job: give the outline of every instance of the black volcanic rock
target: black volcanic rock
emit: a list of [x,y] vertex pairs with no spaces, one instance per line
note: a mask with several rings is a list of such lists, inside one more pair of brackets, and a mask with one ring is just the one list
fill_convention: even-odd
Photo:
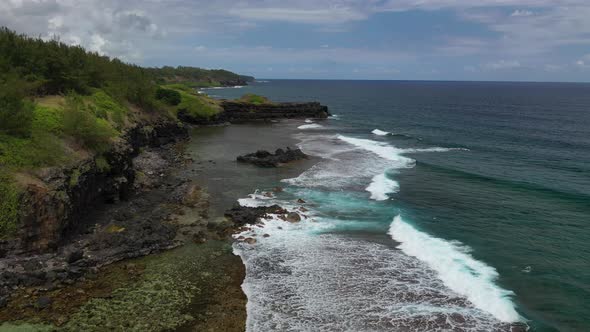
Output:
[[285,150],[281,149],[277,149],[274,154],[271,153],[265,150],[260,150],[256,152],[240,156],[237,157],[237,161],[241,162],[250,163],[260,167],[277,167],[282,164],[297,160],[306,159],[307,155],[303,153],[300,149],[292,149],[288,148]]
[[288,212],[278,205],[255,207],[249,207],[243,206],[236,204],[233,208],[225,212],[225,216],[232,220],[234,224],[242,226],[248,224],[254,224],[261,218],[269,214],[284,214]]
[[223,111],[210,118],[197,117],[184,110],[179,110],[178,117],[181,121],[197,125],[207,125],[228,123],[267,122],[285,119],[303,119],[307,118],[326,119],[330,114],[327,106],[322,105],[318,102],[307,102],[293,103],[289,102],[281,103],[263,103],[259,104],[240,101],[223,100],[220,105]]

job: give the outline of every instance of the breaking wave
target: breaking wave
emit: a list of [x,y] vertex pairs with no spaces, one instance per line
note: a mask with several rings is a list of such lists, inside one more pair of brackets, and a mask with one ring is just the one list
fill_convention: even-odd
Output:
[[370,185],[365,190],[371,193],[370,198],[376,200],[380,200],[379,201],[388,199],[388,194],[394,193],[399,191],[399,184],[395,181],[388,178],[386,174],[380,174],[373,177]]
[[390,132],[383,131],[378,129],[375,129],[371,132],[374,134],[380,136],[385,136],[390,134]]
[[431,236],[426,233],[419,231],[405,221],[398,215],[394,219],[390,227],[389,233],[393,239],[401,243],[398,247],[406,254],[417,258],[425,263],[432,269],[436,271],[439,277],[447,287],[464,296],[479,309],[488,312],[501,321],[506,322],[515,322],[521,320],[511,300],[513,292],[501,288],[494,283],[499,275],[494,268],[473,258],[469,252],[469,248],[457,242],[448,241]]
[[309,129],[320,129],[324,128],[323,126],[315,123],[310,123],[312,124],[307,124],[299,126],[297,128],[302,130]]

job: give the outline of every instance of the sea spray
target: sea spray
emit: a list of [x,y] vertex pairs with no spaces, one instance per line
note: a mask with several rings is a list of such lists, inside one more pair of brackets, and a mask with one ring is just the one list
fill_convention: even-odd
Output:
[[375,129],[371,132],[375,135],[381,136],[385,136],[391,134],[388,132],[377,129]]
[[515,322],[521,320],[510,298],[515,293],[501,288],[495,284],[498,274],[494,268],[473,258],[469,252],[469,248],[456,242],[451,242],[431,236],[426,233],[417,230],[412,226],[404,221],[399,214],[394,219],[390,227],[389,233],[393,239],[401,243],[398,247],[406,254],[417,258],[424,262],[431,268],[437,272],[440,279],[452,290],[464,296],[478,308],[488,312],[498,319],[505,322]]
[[388,178],[386,174],[379,174],[374,176],[370,184],[365,190],[371,193],[370,198],[376,200],[380,201],[388,199],[388,194],[394,193],[399,191],[399,184],[395,181]]
[[302,130],[309,129],[320,129],[325,128],[322,125],[314,123],[310,123],[312,124],[307,124],[298,126],[297,128]]

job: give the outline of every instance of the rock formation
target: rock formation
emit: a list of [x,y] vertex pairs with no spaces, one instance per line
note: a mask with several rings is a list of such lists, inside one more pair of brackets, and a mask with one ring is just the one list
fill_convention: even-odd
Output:
[[265,150],[260,150],[256,152],[236,157],[238,162],[250,163],[260,167],[266,167],[270,168],[279,166],[286,163],[307,158],[308,156],[299,149],[291,149],[287,147],[286,151],[282,149],[277,149],[274,154],[271,153]]

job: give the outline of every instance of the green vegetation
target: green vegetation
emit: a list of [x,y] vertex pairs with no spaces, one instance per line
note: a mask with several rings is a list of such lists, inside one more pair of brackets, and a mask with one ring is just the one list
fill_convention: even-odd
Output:
[[77,95],[72,95],[67,98],[63,116],[63,129],[64,133],[76,139],[76,141],[92,151],[101,152],[106,152],[112,140],[118,133],[108,121],[100,117],[97,117],[91,109],[85,105],[83,99]]
[[245,84],[254,80],[254,78],[250,76],[239,75],[229,71],[220,69],[209,70],[200,68],[180,66],[176,67],[165,66],[160,68],[148,68],[148,71],[157,79],[159,83],[187,83],[191,88],[216,86]]
[[[217,101],[196,92],[195,88],[244,82],[253,79],[223,70],[208,70],[190,67],[143,68],[85,50],[79,46],[71,46],[56,40],[49,41],[18,34],[6,28],[0,29],[0,237],[6,236],[13,230],[17,200],[23,183],[14,181],[16,174],[37,168],[54,166],[93,155],[99,168],[108,170],[109,166],[103,154],[122,133],[138,119],[175,116],[181,110],[195,117],[210,118],[222,110]],[[70,185],[75,185],[78,176],[72,176]]]
[[184,84],[180,84],[172,84],[164,85],[163,88],[178,93],[181,99],[180,103],[176,106],[175,112],[182,111],[191,115],[192,117],[208,119],[219,113],[222,110],[217,101],[205,95],[197,93],[195,89],[191,88]]
[[118,129],[122,129],[124,127],[126,118],[127,117],[128,109],[116,101],[110,96],[102,90],[98,90],[94,93],[93,93],[90,99],[91,102],[90,107],[94,112],[96,116],[106,120],[115,125]]
[[27,85],[21,80],[13,74],[10,74],[0,78],[0,133],[21,137],[29,137],[31,133],[31,128],[34,112],[34,105],[28,100],[24,99],[27,89]]
[[161,100],[167,104],[173,106],[180,104],[181,100],[181,96],[179,92],[175,90],[169,89],[159,88],[156,92],[156,99]]
[[18,205],[18,192],[10,177],[0,170],[0,239],[13,235],[17,229]]
[[195,117],[208,119],[217,114],[221,111],[220,106],[212,99],[206,97],[198,96],[184,92],[180,93],[182,100],[178,106],[178,110],[182,110],[188,112],[191,116]]
[[246,94],[241,97],[238,101],[255,104],[271,104],[272,102],[267,98],[266,97],[254,94]]

